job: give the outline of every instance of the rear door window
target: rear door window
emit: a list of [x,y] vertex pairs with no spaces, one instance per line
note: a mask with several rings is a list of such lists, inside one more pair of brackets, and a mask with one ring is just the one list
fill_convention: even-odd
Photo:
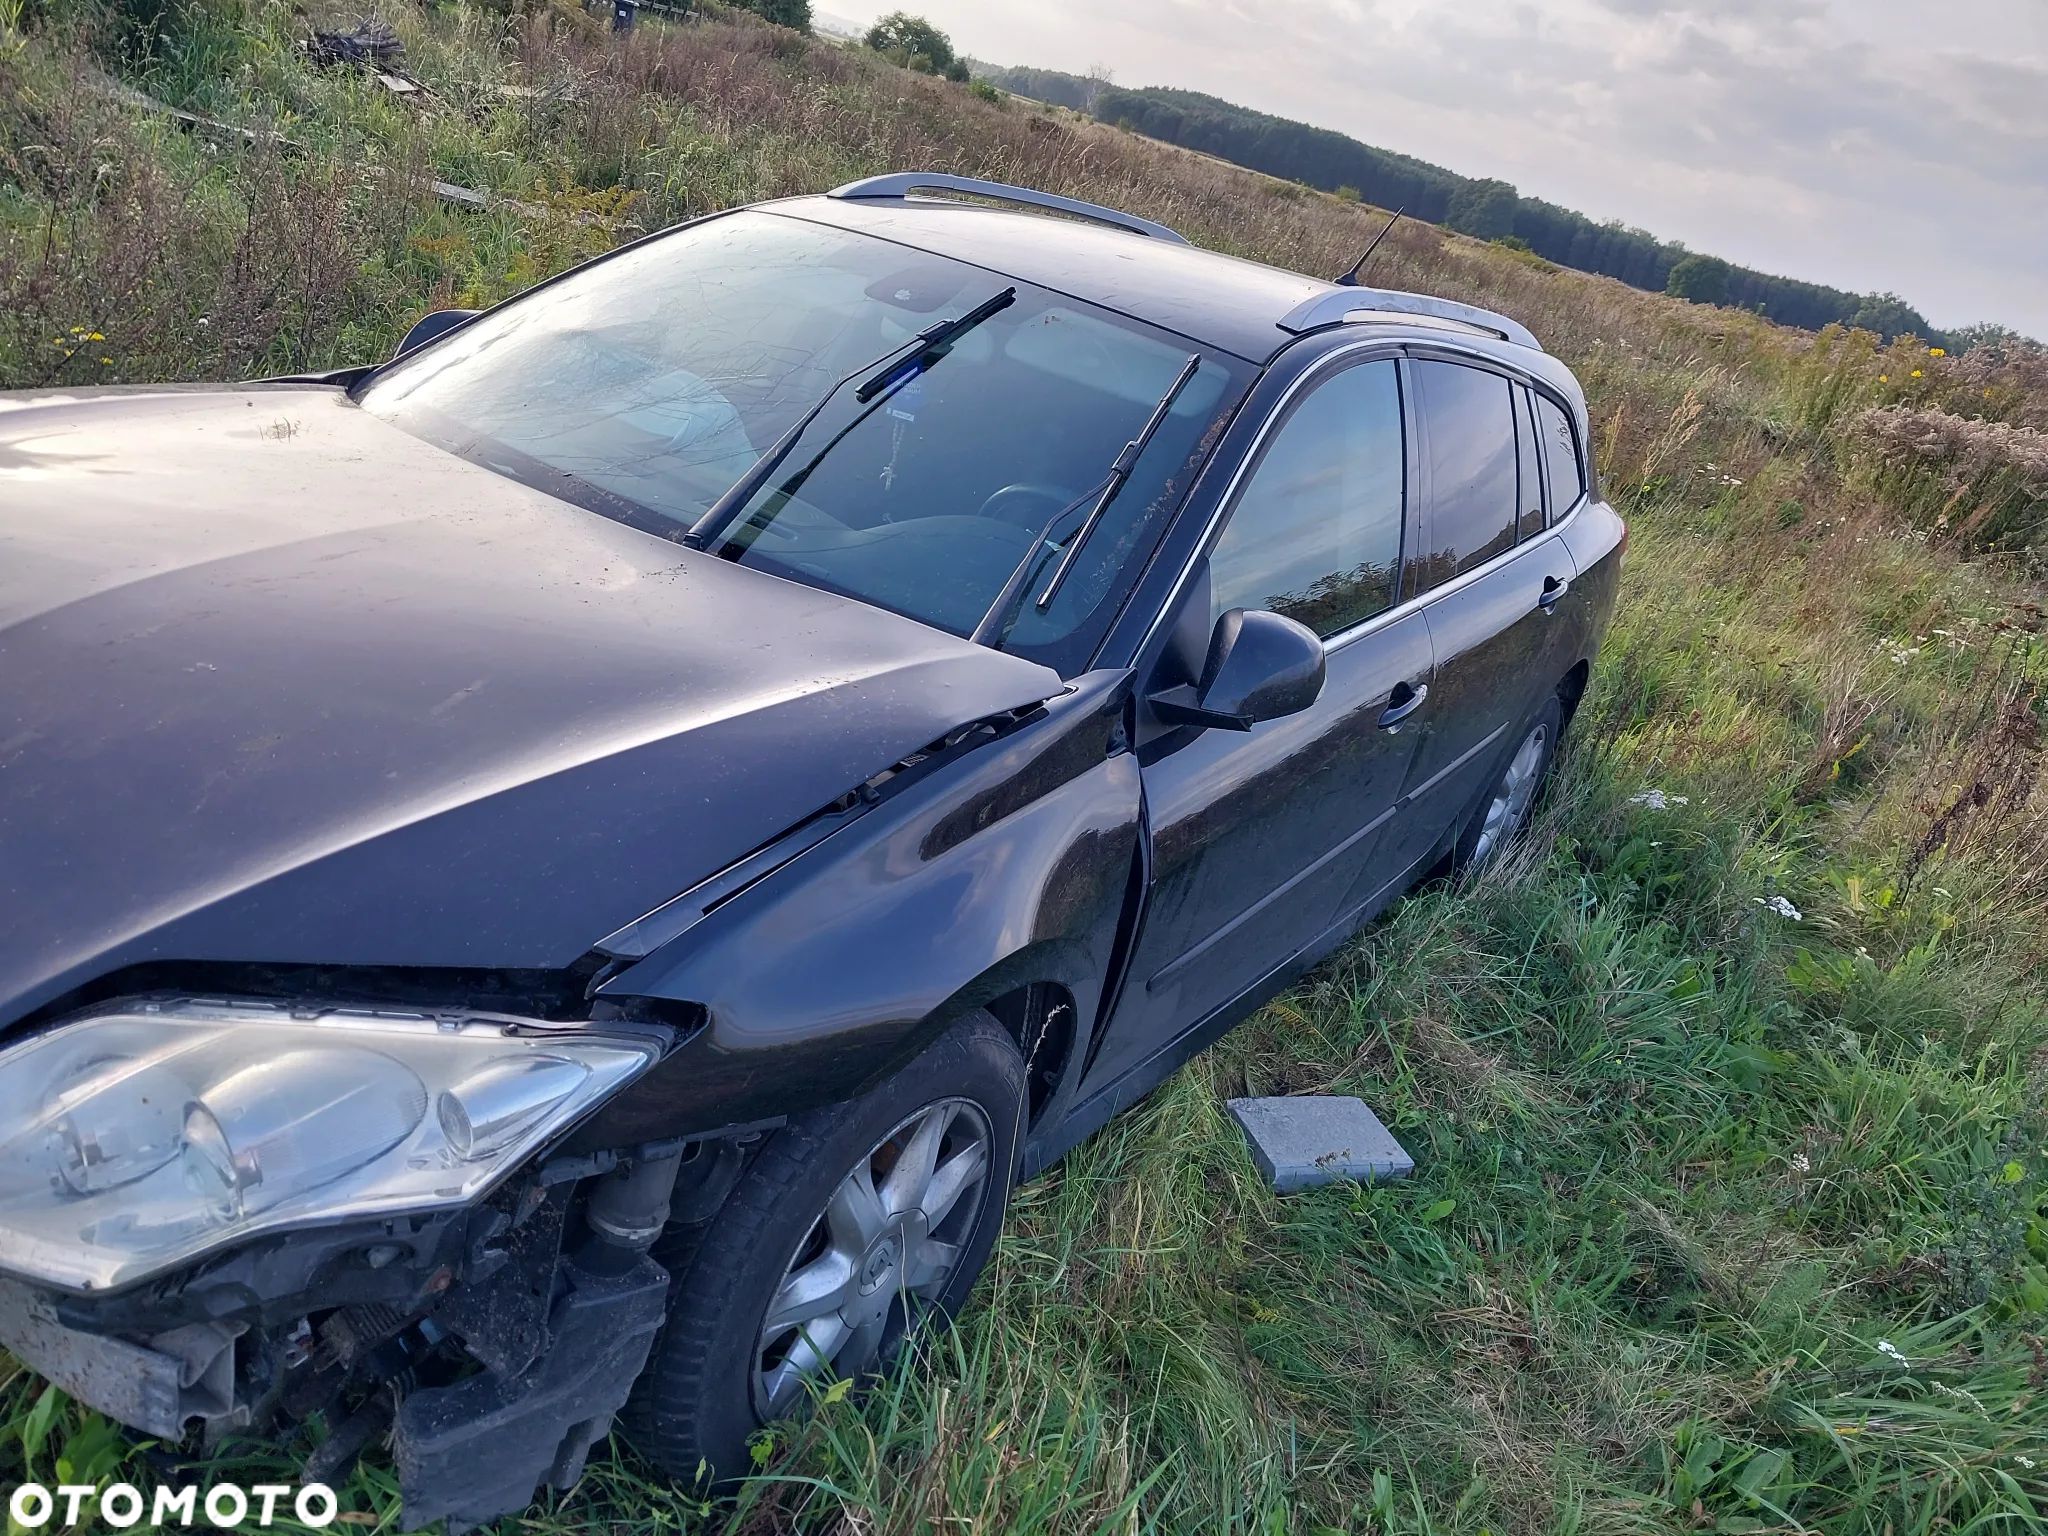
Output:
[[1552,521],[1562,517],[1585,494],[1586,484],[1576,434],[1569,419],[1561,409],[1547,398],[1538,395],[1536,399],[1537,418],[1544,445],[1545,470],[1549,488]]
[[1391,606],[1399,577],[1405,496],[1404,434],[1398,366],[1390,359],[1350,366],[1318,386],[1290,411],[1261,453],[1209,560],[1215,615],[1236,608],[1273,610],[1300,622],[1327,638]]
[[1423,423],[1429,506],[1428,530],[1420,586],[1422,590],[1476,567],[1514,546],[1517,520],[1517,451],[1512,384],[1501,375],[1449,362],[1417,359],[1412,366]]

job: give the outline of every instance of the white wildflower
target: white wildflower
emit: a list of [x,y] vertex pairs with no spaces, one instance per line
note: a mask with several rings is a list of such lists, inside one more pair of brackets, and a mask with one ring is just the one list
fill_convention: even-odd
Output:
[[1899,1365],[1910,1367],[1910,1361],[1890,1340],[1880,1340],[1877,1345],[1878,1352]]
[[1753,898],[1755,903],[1790,921],[1803,921],[1803,914],[1790,900],[1781,895],[1774,895],[1768,898],[1760,897]]
[[1669,794],[1660,789],[1646,788],[1629,797],[1628,804],[1642,806],[1655,811],[1664,811],[1673,806],[1682,806],[1689,803],[1689,796]]
[[1935,1390],[1949,1397],[1967,1403],[1980,1414],[1985,1411],[1983,1403],[1974,1395],[1966,1390],[1953,1387],[1938,1381],[1929,1383]]
[[1793,1154],[1790,1160],[1790,1165],[1796,1172],[1805,1173],[1810,1172],[1811,1164],[1808,1155],[1803,1152]]

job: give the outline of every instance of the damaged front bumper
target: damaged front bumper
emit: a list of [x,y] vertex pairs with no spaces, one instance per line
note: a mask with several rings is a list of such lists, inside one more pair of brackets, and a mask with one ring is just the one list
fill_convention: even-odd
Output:
[[668,1273],[645,1257],[620,1274],[602,1274],[571,1264],[563,1272],[564,1287],[547,1314],[547,1343],[527,1368],[513,1377],[486,1369],[441,1387],[406,1393],[398,1406],[392,1444],[404,1496],[407,1530],[445,1516],[452,1531],[526,1506],[539,1486],[567,1490],[577,1483],[590,1450],[605,1438],[646,1361],[665,1314]]
[[67,1395],[125,1425],[160,1439],[178,1441],[196,1424],[210,1440],[223,1429],[247,1423],[248,1413],[235,1402],[234,1345],[241,1327],[202,1322],[180,1326],[137,1342],[66,1326],[49,1298],[18,1282],[0,1279],[0,1348],[63,1390]]
[[[364,1446],[388,1437],[404,1503],[402,1529],[446,1520],[452,1533],[528,1506],[540,1489],[573,1487],[592,1448],[605,1438],[646,1363],[665,1315],[669,1273],[648,1251],[673,1211],[685,1221],[716,1210],[741,1162],[744,1133],[596,1160],[601,1171],[578,1178],[541,1167],[476,1209],[437,1223],[302,1232],[135,1294],[87,1298],[0,1279],[0,1347],[82,1403],[167,1445],[203,1451],[230,1430],[279,1428],[319,1413],[329,1432],[302,1468],[306,1482],[337,1480]],[[258,1295],[265,1281],[291,1290]]]
[[[184,1001],[84,1015],[0,1053],[0,1086],[26,1107],[0,1139],[0,1347],[83,1403],[175,1450],[203,1453],[230,1431],[268,1432],[318,1416],[328,1431],[303,1468],[305,1482],[335,1482],[364,1447],[388,1438],[399,1476],[406,1530],[446,1519],[452,1532],[529,1505],[538,1489],[572,1487],[642,1372],[664,1317],[669,1278],[653,1249],[668,1222],[704,1220],[722,1203],[760,1126],[568,1154],[557,1149],[605,1071],[625,1081],[624,1061],[654,1060],[667,1036],[616,1020],[588,1030],[480,1015],[432,1016]],[[399,1129],[337,1174],[318,1165],[361,1127],[350,1085],[393,1081],[402,1061],[421,1080]],[[330,1080],[343,1107],[314,1126],[265,1110],[283,1068],[299,1105],[320,1105]]]

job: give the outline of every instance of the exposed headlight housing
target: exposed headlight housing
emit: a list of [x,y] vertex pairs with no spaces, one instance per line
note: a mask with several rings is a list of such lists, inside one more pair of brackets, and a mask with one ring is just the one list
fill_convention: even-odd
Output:
[[66,1288],[99,1290],[130,1284],[231,1242],[288,1226],[467,1203],[554,1133],[648,1066],[656,1049],[640,1038],[497,1019],[183,1001],[104,1011],[49,1030],[0,1053],[0,1269]]

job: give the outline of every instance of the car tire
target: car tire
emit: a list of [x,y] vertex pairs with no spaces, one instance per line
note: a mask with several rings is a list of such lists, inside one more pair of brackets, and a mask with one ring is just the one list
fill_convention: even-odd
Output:
[[[910,1328],[948,1319],[966,1299],[996,1239],[1018,1164],[1026,1081],[1024,1062],[1011,1034],[987,1013],[967,1015],[923,1053],[860,1098],[799,1116],[769,1137],[709,1225],[667,1233],[654,1256],[673,1265],[668,1317],[626,1414],[627,1437],[641,1454],[680,1483],[723,1482],[750,1470],[749,1441],[765,1425],[805,1409],[816,1386],[842,1374],[860,1377],[887,1363]],[[770,1305],[780,1301],[785,1315],[817,1306],[822,1295],[844,1304],[769,1334]],[[920,1179],[919,1131],[935,1136],[928,1177]],[[977,1184],[954,1188],[970,1170],[978,1146],[986,1162]],[[879,1209],[866,1209],[858,1180],[865,1169]],[[925,1221],[922,1207],[944,1199],[953,1196],[935,1221]],[[954,1250],[949,1268],[934,1276],[940,1247]]]
[[1552,766],[1563,727],[1562,702],[1553,694],[1523,725],[1498,763],[1488,788],[1459,833],[1450,861],[1453,873],[1480,867],[1492,862],[1523,827]]

